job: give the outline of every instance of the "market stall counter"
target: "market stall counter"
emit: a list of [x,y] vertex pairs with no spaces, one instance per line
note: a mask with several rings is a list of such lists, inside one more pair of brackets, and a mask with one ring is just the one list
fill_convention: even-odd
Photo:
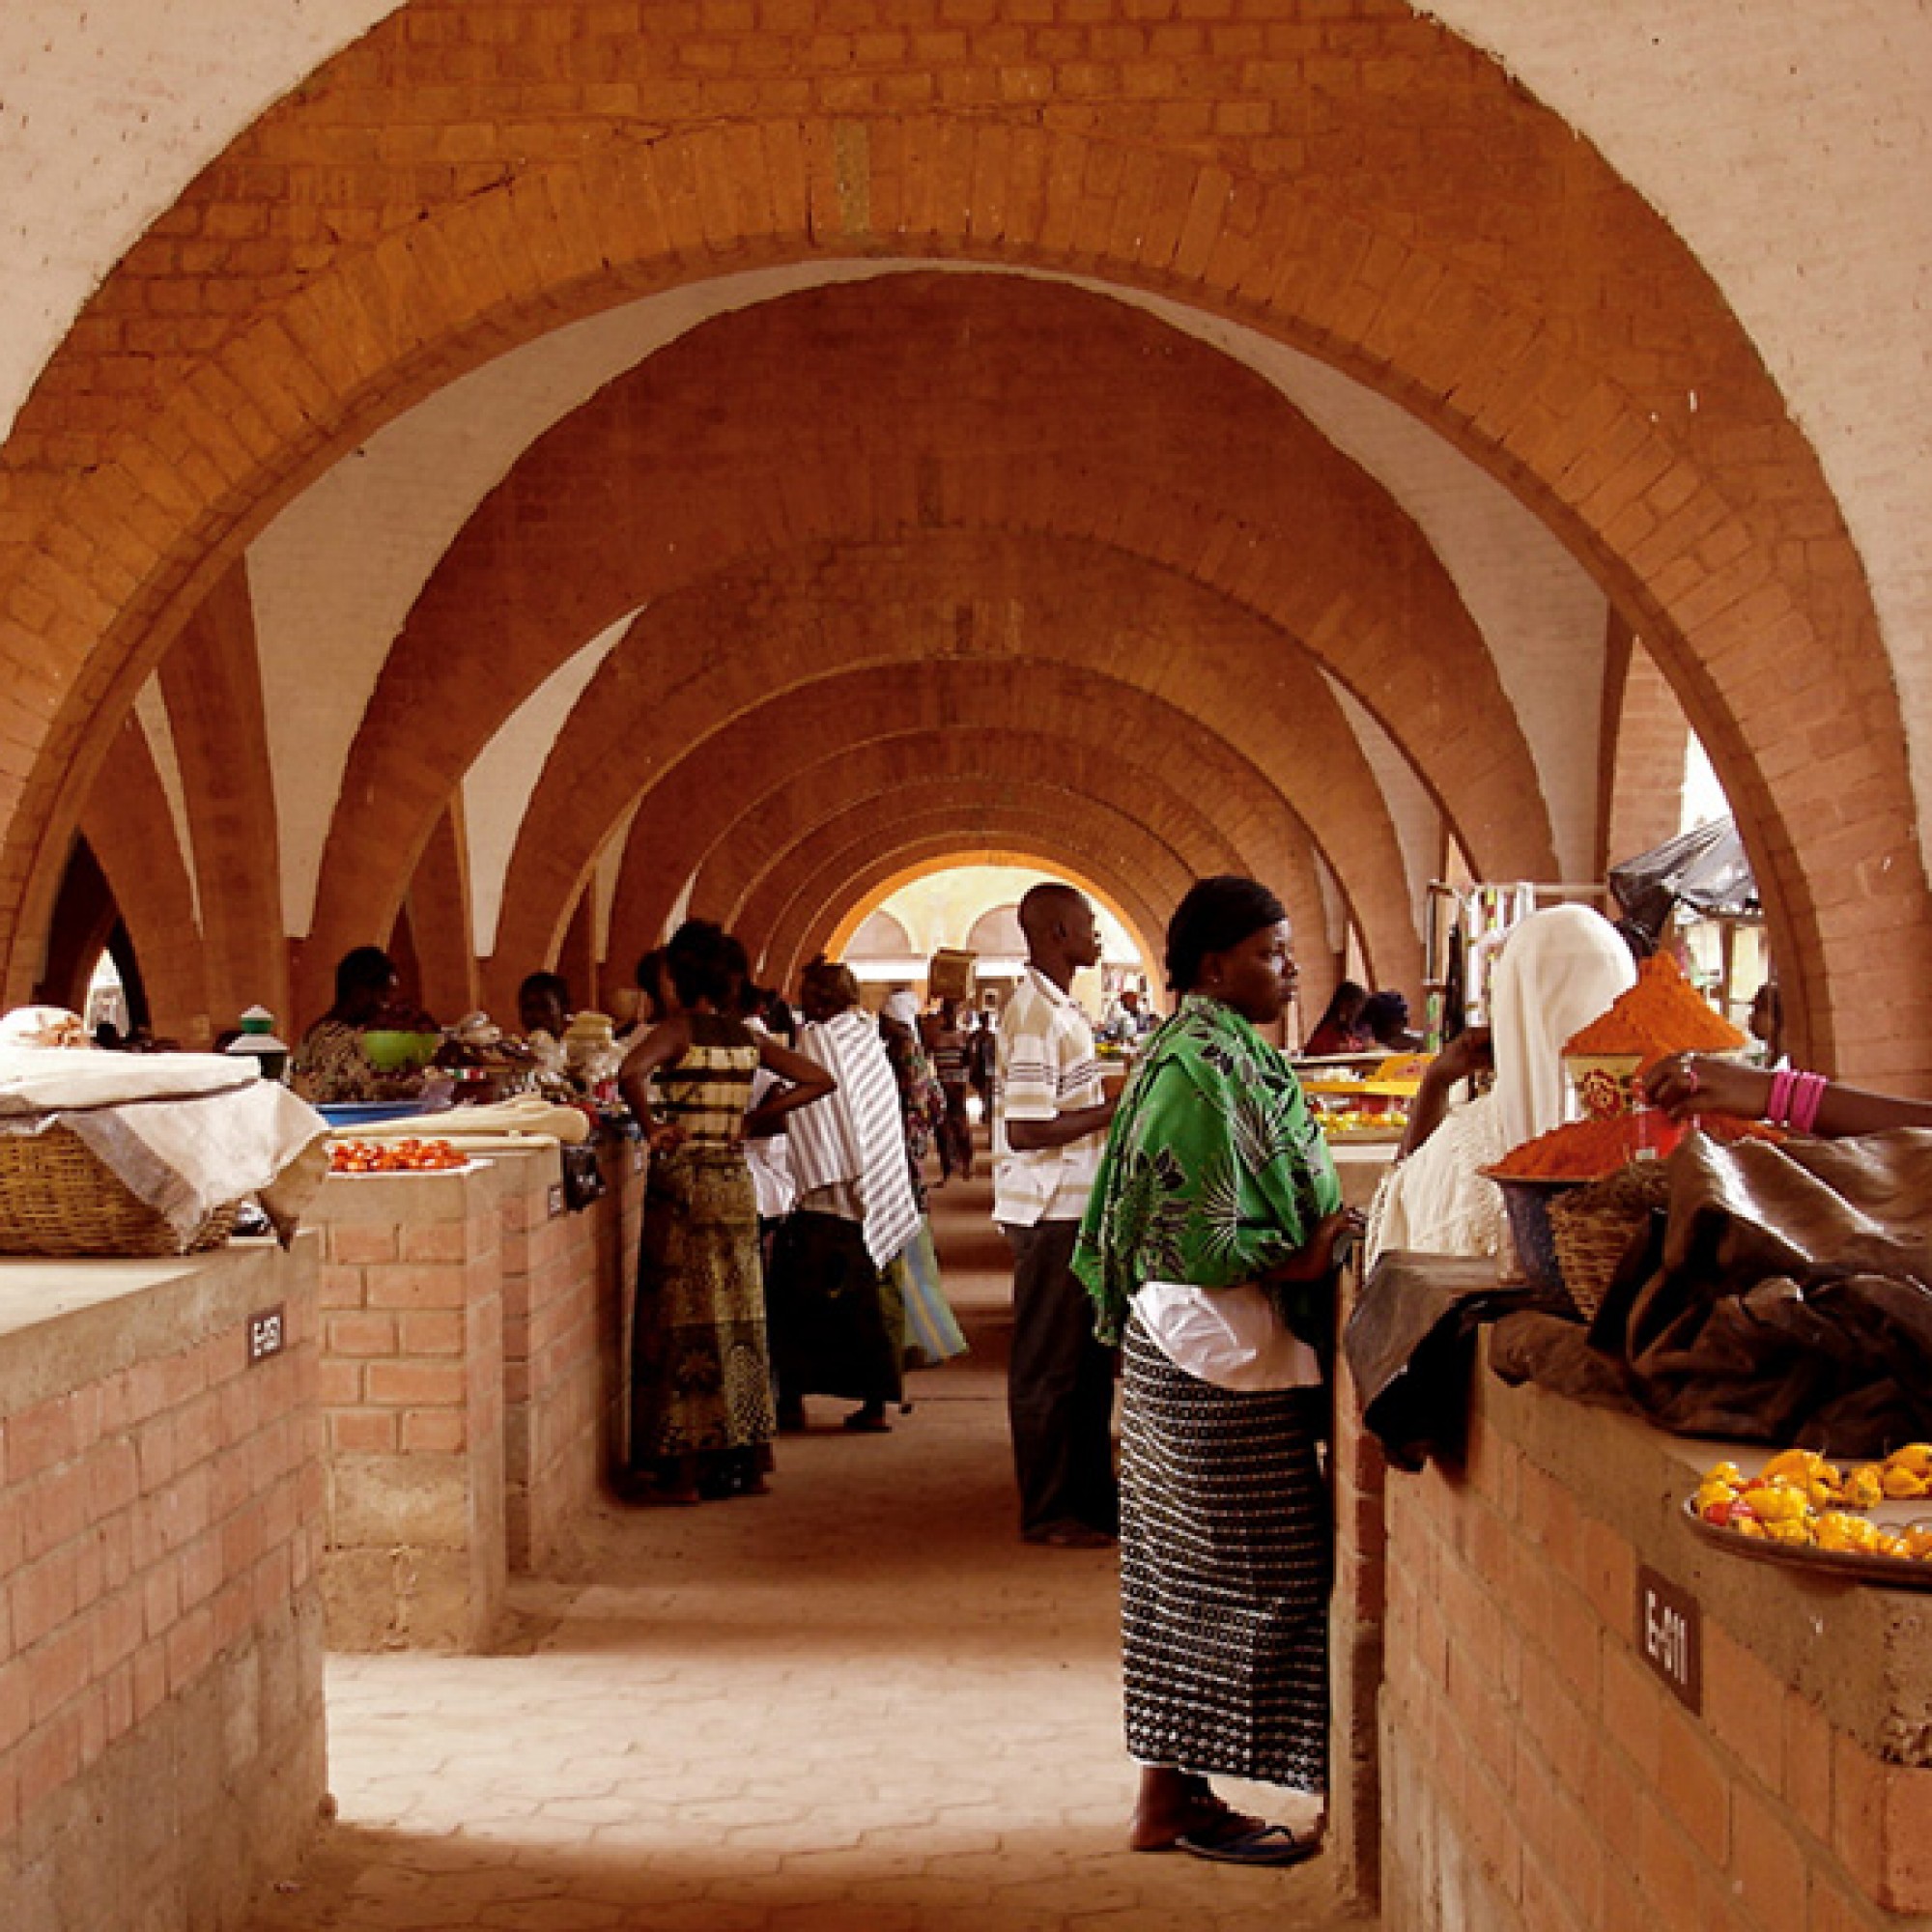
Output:
[[327,1794],[319,1574],[322,1471],[316,1416],[318,1242],[304,1235],[288,1253],[263,1238],[176,1260],[0,1260],[0,1926],[117,1926],[139,1922],[216,1927],[242,1923],[252,1893],[299,1857]]
[[463,1134],[461,1111],[440,1118],[456,1166],[331,1174],[311,1215],[324,1236],[322,1387],[327,1460],[327,1548],[324,1566],[330,1645],[340,1648],[487,1649],[500,1627],[509,1573],[545,1567],[566,1549],[618,1453],[623,1307],[642,1192],[637,1144],[616,1137],[596,1144],[593,1187],[567,1188],[556,1140],[536,1134]]
[[[1385,1479],[1386,1618],[1379,1752],[1382,1911],[1390,1931],[1466,1925],[1554,1932],[1621,1926],[1734,1932],[1921,1932],[1932,1925],[1932,1593],[1747,1556],[1699,1532],[1684,1507],[1725,1446],[1662,1433],[1633,1415],[1500,1380],[1487,1368],[1488,1335],[1477,1339],[1463,1458]],[[1489,1264],[1397,1254],[1388,1292],[1465,1295]]]

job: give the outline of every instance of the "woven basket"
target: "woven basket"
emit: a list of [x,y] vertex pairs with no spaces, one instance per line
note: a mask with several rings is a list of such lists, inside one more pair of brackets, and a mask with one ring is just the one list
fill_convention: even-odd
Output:
[[1563,1286],[1585,1321],[1593,1320],[1619,1266],[1634,1241],[1648,1231],[1652,1214],[1667,1204],[1669,1179],[1667,1165],[1658,1159],[1633,1162],[1613,1175],[1579,1188],[1549,1204],[1550,1231]]
[[37,1135],[0,1134],[0,1255],[58,1257],[155,1257],[205,1251],[224,1245],[233,1231],[239,1203],[217,1208],[185,1242],[163,1215],[138,1199],[69,1128],[51,1127]]

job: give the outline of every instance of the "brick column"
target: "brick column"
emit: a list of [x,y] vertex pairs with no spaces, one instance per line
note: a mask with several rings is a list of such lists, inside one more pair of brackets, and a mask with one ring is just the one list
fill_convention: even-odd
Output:
[[625,1180],[636,1168],[636,1149],[626,1142],[602,1151],[606,1196],[582,1211],[566,1211],[561,1197],[556,1148],[547,1143],[496,1154],[501,1191],[508,1550],[512,1570],[541,1572],[571,1546],[574,1525],[595,1503],[623,1439],[613,1432],[615,1398],[622,1390],[621,1320],[636,1252],[621,1241]]
[[[290,1256],[261,1241],[178,1262],[0,1262],[0,1924],[9,1928],[192,1926],[217,1931],[246,1923],[252,1893],[298,1862],[326,1795],[321,1603],[317,1577],[321,1488],[317,1398],[316,1242],[305,1236]],[[250,1356],[251,1319],[279,1310],[279,1350]]]
[[[1379,1895],[1381,1847],[1378,1705],[1382,1682],[1386,1586],[1385,1463],[1378,1441],[1360,1428],[1361,1396],[1339,1352],[1335,1376],[1332,1483],[1335,1512],[1335,1578],[1330,1619],[1330,1722],[1327,1846],[1337,1867],[1337,1889],[1352,1902],[1373,1907]],[[1339,1314],[1344,1323],[1353,1302],[1349,1293]]]
[[313,1216],[324,1234],[322,1393],[327,1455],[327,1525],[324,1578],[330,1645],[339,1648],[484,1648],[500,1620],[506,1584],[503,1305],[497,1176],[479,1165],[446,1174],[329,1178]]

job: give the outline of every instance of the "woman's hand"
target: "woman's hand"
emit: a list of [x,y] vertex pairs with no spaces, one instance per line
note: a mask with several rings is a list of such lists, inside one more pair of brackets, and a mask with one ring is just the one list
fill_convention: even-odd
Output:
[[660,1122],[649,1127],[645,1134],[646,1147],[654,1154],[668,1153],[682,1147],[687,1137],[683,1127],[673,1122]]
[[1293,1255],[1268,1271],[1266,1280],[1299,1284],[1321,1281],[1346,1262],[1365,1229],[1365,1217],[1359,1209],[1343,1208],[1318,1222],[1309,1241]]
[[1712,1056],[1685,1053],[1661,1061],[1642,1077],[1645,1098],[1678,1122],[1706,1112],[1750,1119],[1761,1119],[1771,1096],[1772,1076],[1767,1070]]
[[1434,1077],[1438,1083],[1447,1086],[1492,1072],[1494,1067],[1491,1030],[1486,1026],[1468,1027],[1446,1043],[1431,1064],[1425,1078]]
[[1446,1043],[1426,1067],[1411,1106],[1409,1122],[1398,1151],[1400,1158],[1413,1153],[1429,1139],[1447,1113],[1452,1090],[1460,1083],[1493,1071],[1494,1065],[1491,1033],[1488,1027],[1469,1027]]

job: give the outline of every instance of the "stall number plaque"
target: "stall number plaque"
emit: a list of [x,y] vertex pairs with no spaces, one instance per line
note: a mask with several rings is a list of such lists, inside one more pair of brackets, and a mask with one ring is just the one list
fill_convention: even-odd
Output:
[[1649,1666],[1688,1709],[1701,1713],[1701,1609],[1696,1600],[1662,1577],[1641,1565],[1636,1574],[1635,1615],[1637,1649]]
[[247,1358],[251,1366],[283,1351],[286,1340],[285,1306],[279,1306],[251,1315],[247,1322]]

